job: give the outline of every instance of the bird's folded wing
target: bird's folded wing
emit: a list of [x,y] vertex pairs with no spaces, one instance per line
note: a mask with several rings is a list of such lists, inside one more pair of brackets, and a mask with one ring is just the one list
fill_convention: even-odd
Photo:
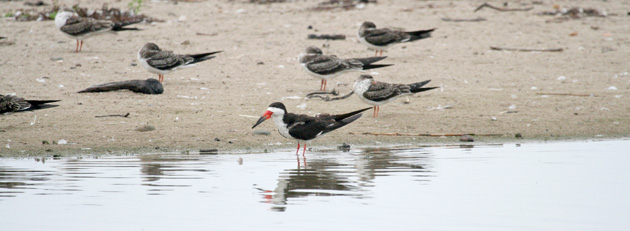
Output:
[[167,70],[175,68],[186,64],[193,61],[192,57],[180,55],[176,55],[171,51],[160,51],[155,54],[148,59],[147,58],[147,63],[151,66],[157,69],[163,70]]
[[296,122],[290,125],[288,129],[291,136],[298,139],[307,140],[315,138],[319,134],[327,127],[327,122],[324,120],[303,116],[298,123]]
[[111,23],[104,21],[98,21],[90,18],[86,18],[72,17],[66,21],[65,25],[61,27],[62,31],[71,35],[78,36],[93,32],[104,30],[108,30],[111,29]]
[[350,64],[346,61],[338,58],[335,56],[331,56],[321,55],[311,61],[307,64],[307,68],[311,71],[320,74],[325,75],[335,73],[349,68]]
[[376,82],[370,86],[370,87],[363,95],[365,98],[374,101],[381,101],[389,99],[395,97],[404,93],[409,93],[409,87],[405,85],[401,84],[392,84],[381,82]]
[[403,32],[390,30],[390,29],[383,28],[381,29],[368,30],[366,33],[365,40],[370,43],[376,45],[387,45],[392,43],[401,41],[405,39],[410,36],[407,35]]

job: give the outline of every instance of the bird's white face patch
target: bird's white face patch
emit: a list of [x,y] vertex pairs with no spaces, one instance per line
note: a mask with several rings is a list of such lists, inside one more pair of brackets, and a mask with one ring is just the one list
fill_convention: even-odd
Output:
[[65,11],[61,11],[63,12],[59,12],[55,17],[55,24],[57,27],[59,29],[64,26],[67,20],[73,16],[73,13]]
[[364,79],[360,81],[356,81],[353,88],[354,88],[355,93],[361,97],[361,95],[367,91],[371,84],[371,82],[374,80],[368,79]]

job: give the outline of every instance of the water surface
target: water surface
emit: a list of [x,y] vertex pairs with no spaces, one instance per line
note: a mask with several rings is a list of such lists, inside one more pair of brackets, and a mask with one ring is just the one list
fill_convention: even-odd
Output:
[[615,141],[540,143],[494,145],[351,149],[350,153],[334,150],[306,151],[306,168],[302,159],[299,167],[294,152],[250,154],[201,155],[165,154],[106,156],[87,155],[62,158],[0,158],[0,230],[282,230],[293,229],[316,230],[582,230],[630,230],[630,141]]

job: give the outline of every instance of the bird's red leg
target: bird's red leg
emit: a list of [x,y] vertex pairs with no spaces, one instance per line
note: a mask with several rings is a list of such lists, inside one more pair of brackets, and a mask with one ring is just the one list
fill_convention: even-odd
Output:
[[76,40],[76,45],[75,52],[78,52],[79,44],[79,40]]
[[376,106],[376,116],[377,118],[380,110],[380,106]]
[[327,80],[322,80],[324,81],[323,90],[326,91]]
[[80,40],[80,46],[79,51],[81,51],[82,50],[83,40]]
[[305,154],[306,148],[306,144],[304,144],[303,151],[303,159],[305,167],[307,166],[307,164]]
[[380,50],[380,52],[379,56],[382,56],[383,50]]
[[375,50],[375,56],[378,56],[378,50]]
[[376,117],[376,110],[377,106],[373,106],[373,117]]
[[298,169],[300,165],[299,154],[300,144],[298,140],[298,144],[296,152],[296,156],[298,164]]

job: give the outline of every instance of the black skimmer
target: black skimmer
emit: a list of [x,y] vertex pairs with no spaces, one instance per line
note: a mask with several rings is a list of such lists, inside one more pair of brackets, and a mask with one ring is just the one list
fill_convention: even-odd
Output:
[[[280,134],[286,138],[298,140],[298,145],[296,155],[299,153],[300,145],[300,141],[306,141],[314,139],[320,136],[344,126],[352,122],[361,117],[361,112],[370,109],[369,107],[359,110],[339,115],[321,114],[314,116],[299,114],[288,113],[284,104],[278,102],[270,104],[267,110],[253,126],[252,129],[254,128],[266,120],[272,118],[276,125]],[[303,151],[303,158],[306,148],[306,144],[304,144]]]
[[61,101],[59,100],[26,100],[22,98],[16,96],[6,95],[0,95],[0,114],[11,112],[16,112],[32,110],[55,107],[59,105],[44,105],[44,104]]
[[364,58],[342,59],[334,55],[324,55],[320,48],[309,46],[305,51],[305,53],[301,53],[298,59],[301,65],[306,71],[306,72],[315,77],[322,79],[320,89],[325,91],[327,82],[327,80],[347,72],[360,71],[377,68],[389,66],[394,64],[371,64],[373,63],[386,58],[387,57],[372,57]]
[[394,84],[374,81],[373,77],[369,75],[360,75],[356,81],[353,88],[354,93],[364,102],[374,106],[373,117],[378,117],[379,106],[387,103],[398,97],[425,91],[437,88],[435,87],[421,88],[432,80],[430,80],[409,84]]
[[94,19],[90,18],[75,16],[74,13],[66,11],[59,11],[55,17],[55,23],[58,29],[71,38],[76,40],[76,47],[75,52],[79,52],[82,48],[83,40],[105,33],[115,33],[116,31],[129,30],[139,30],[136,28],[125,28],[125,26],[141,22],[142,21],[120,22],[114,22]]
[[164,74],[183,68],[194,66],[196,63],[211,59],[216,56],[209,56],[223,51],[217,51],[205,53],[188,55],[183,55],[175,54],[171,51],[165,50],[161,50],[155,43],[146,43],[138,52],[138,59],[141,65],[151,73],[158,74],[160,83],[162,83],[164,78]]
[[389,47],[395,44],[399,43],[410,42],[422,39],[431,37],[431,33],[437,28],[427,30],[423,30],[407,32],[403,31],[385,28],[377,29],[374,23],[370,22],[364,22],[359,29],[358,33],[359,41],[364,44],[371,48],[375,49],[377,53],[380,49],[380,55],[382,55],[383,50],[385,50]]

